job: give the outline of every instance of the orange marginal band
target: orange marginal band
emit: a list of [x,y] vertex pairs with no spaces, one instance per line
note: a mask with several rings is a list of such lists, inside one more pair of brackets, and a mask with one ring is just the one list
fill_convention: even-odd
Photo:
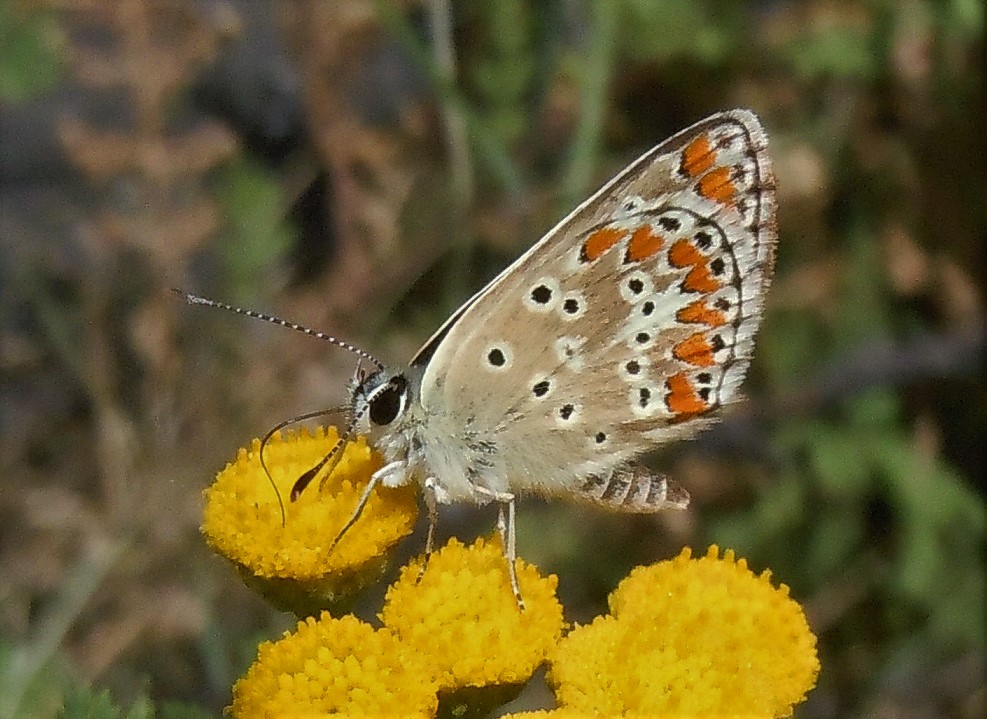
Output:
[[735,191],[734,185],[730,178],[730,169],[722,166],[714,169],[702,177],[697,184],[697,190],[702,196],[723,204],[732,204]]
[[703,324],[713,328],[724,325],[727,321],[725,313],[719,310],[711,309],[707,306],[704,299],[699,299],[680,309],[676,313],[676,320],[683,323],[699,324]]
[[694,292],[709,293],[716,291],[720,286],[719,282],[712,277],[704,257],[692,243],[686,240],[681,240],[672,245],[668,254],[670,264],[677,268],[689,267],[693,268],[686,277],[682,285],[685,290]]
[[609,227],[604,227],[597,230],[590,235],[585,242],[582,249],[582,257],[587,261],[594,261],[604,254],[610,248],[626,236],[627,232],[626,230]]
[[700,135],[691,142],[683,151],[681,167],[688,176],[695,177],[709,170],[713,165],[715,157],[707,135]]
[[625,259],[626,262],[636,262],[644,260],[651,257],[660,251],[664,244],[664,240],[661,236],[653,234],[651,224],[645,224],[635,230],[631,237],[628,247]]
[[680,372],[670,377],[666,382],[669,392],[666,398],[666,405],[673,414],[696,414],[707,408],[707,404],[702,400],[694,390],[689,380],[685,374]]
[[695,366],[708,367],[714,365],[713,349],[703,333],[696,333],[674,346],[672,354],[676,359],[686,362]]

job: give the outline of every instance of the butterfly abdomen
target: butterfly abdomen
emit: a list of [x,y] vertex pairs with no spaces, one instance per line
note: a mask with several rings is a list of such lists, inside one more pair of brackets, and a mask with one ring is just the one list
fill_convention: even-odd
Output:
[[689,501],[689,495],[687,491],[664,476],[637,465],[620,466],[608,474],[588,477],[579,488],[581,497],[594,503],[625,512],[650,513],[672,508],[687,508]]

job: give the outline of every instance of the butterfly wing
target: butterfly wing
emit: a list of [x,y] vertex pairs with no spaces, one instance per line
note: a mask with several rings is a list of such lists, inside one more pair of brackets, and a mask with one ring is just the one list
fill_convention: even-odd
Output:
[[436,459],[444,472],[461,471],[471,483],[497,491],[533,490],[544,494],[572,494],[595,478],[626,474],[629,459],[669,439],[692,435],[711,420],[710,413],[734,399],[748,367],[773,263],[776,236],[774,182],[763,129],[752,112],[733,111],[714,115],[682,131],[639,158],[572,213],[458,311],[421,350],[411,364],[423,368],[420,400],[431,430],[444,436],[425,437],[426,447],[454,443],[467,448],[460,468],[446,455]]

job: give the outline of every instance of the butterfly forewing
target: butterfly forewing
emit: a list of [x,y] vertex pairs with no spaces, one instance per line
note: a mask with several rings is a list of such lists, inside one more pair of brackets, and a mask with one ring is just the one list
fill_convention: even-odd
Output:
[[[587,480],[614,472],[636,455],[671,438],[691,435],[711,420],[710,413],[735,398],[750,359],[774,256],[774,184],[763,131],[754,115],[744,110],[715,115],[681,132],[642,156],[568,217],[468,303],[423,349],[413,364],[424,367],[420,400],[430,421],[424,431],[444,434],[436,443],[467,449],[463,457],[483,458],[462,468],[472,481],[498,491],[534,490],[547,494],[576,494]],[[431,460],[448,465],[450,452]]]

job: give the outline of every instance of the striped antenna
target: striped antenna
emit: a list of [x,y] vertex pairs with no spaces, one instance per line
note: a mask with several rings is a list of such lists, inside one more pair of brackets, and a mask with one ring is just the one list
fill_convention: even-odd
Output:
[[[347,406],[339,406],[333,408],[306,413],[278,423],[265,434],[261,441],[259,453],[260,463],[277,497],[280,510],[282,527],[286,526],[286,512],[284,502],[267,464],[265,452],[268,444],[275,435],[286,427],[306,420],[346,411]],[[291,498],[293,502],[297,497],[293,489]]]
[[340,339],[295,323],[289,322],[280,318],[262,313],[233,306],[223,302],[213,300],[188,293],[172,288],[173,292],[183,297],[188,304],[208,306],[226,310],[241,315],[261,320],[303,333],[310,336],[323,340],[351,352],[375,365],[378,370],[384,369],[384,365],[368,352]]

